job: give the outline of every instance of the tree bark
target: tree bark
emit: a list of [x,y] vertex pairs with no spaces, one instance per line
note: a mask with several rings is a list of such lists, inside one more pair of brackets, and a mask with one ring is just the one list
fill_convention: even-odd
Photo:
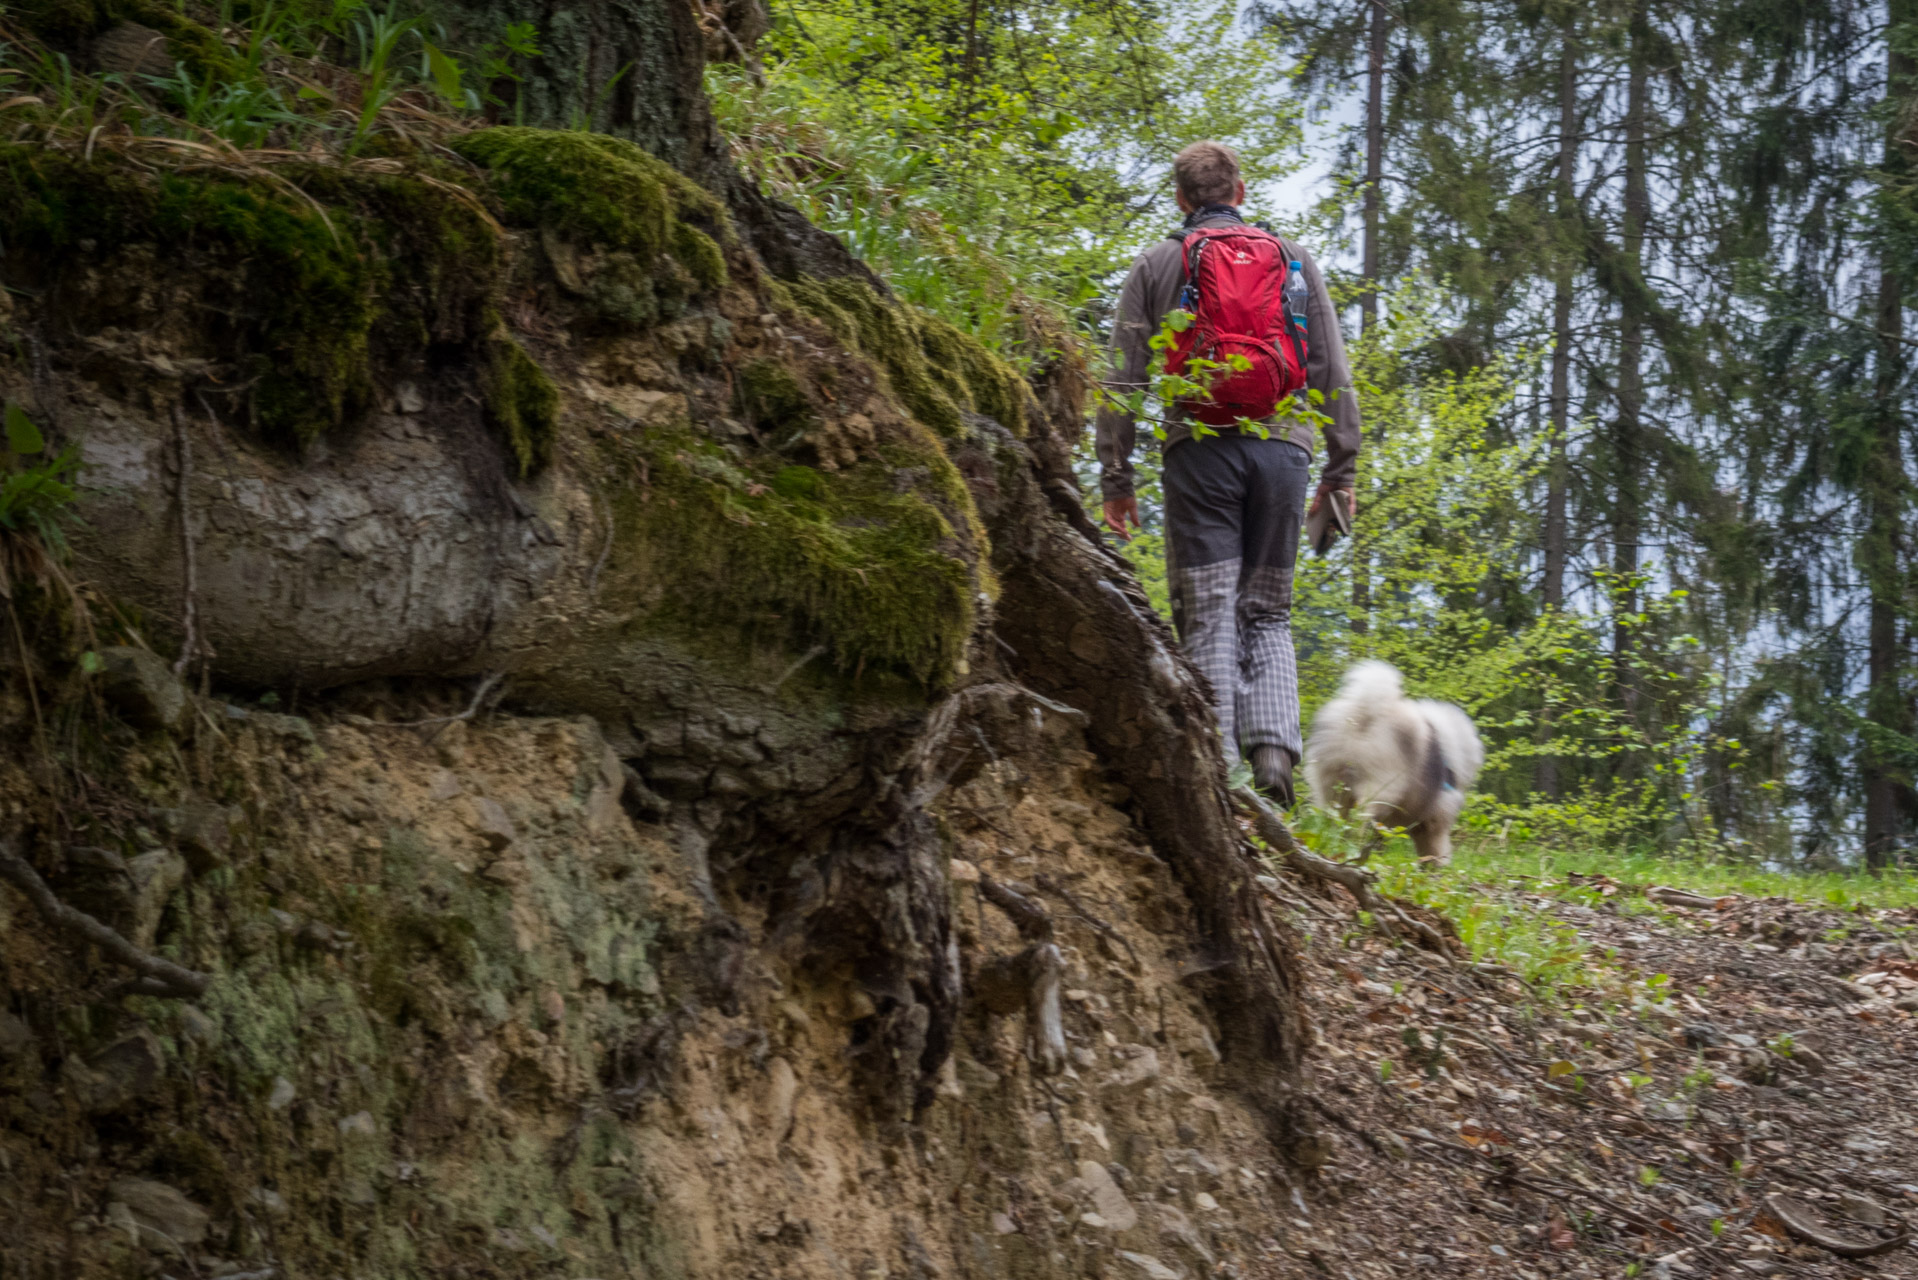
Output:
[[[1888,734],[1909,736],[1912,725],[1911,706],[1900,677],[1905,657],[1903,521],[1907,486],[1902,446],[1903,418],[1897,399],[1906,359],[1903,341],[1905,280],[1895,258],[1887,253],[1880,262],[1876,322],[1878,343],[1873,433],[1862,486],[1865,532],[1857,557],[1868,591],[1866,715],[1871,723]],[[1892,864],[1902,843],[1910,788],[1894,755],[1868,740],[1862,750],[1865,797],[1865,859],[1874,872]],[[1888,99],[1901,102],[1909,92],[1915,64],[1895,44],[1887,52],[1886,91]],[[1895,118],[1886,136],[1883,163],[1888,172],[1897,173],[1909,168],[1897,136],[1901,128]],[[1912,0],[1894,0],[1890,15],[1895,25],[1917,18]]]
[[[1370,0],[1367,43],[1366,174],[1363,204],[1362,272],[1365,286],[1359,300],[1362,335],[1371,335],[1378,320],[1384,136],[1384,87],[1387,38],[1387,15],[1384,0]],[[1361,636],[1369,631],[1370,591],[1369,564],[1363,553],[1363,536],[1355,532],[1352,550],[1352,630]]]
[[1643,255],[1650,208],[1646,152],[1649,99],[1650,24],[1644,0],[1633,6],[1630,20],[1625,128],[1625,186],[1621,250],[1622,258],[1620,343],[1613,442],[1613,489],[1614,657],[1619,701],[1629,720],[1638,717],[1639,683],[1632,670],[1633,622],[1641,604],[1636,579],[1639,572],[1643,514],[1643,358],[1645,323],[1642,304]]
[[1370,335],[1377,320],[1378,299],[1380,227],[1382,208],[1382,175],[1384,140],[1384,91],[1387,15],[1384,0],[1368,0],[1370,10],[1367,53],[1366,174],[1363,209],[1362,271],[1366,288],[1359,301],[1363,334]]
[[[1561,610],[1565,597],[1565,573],[1568,554],[1568,439],[1570,420],[1571,323],[1573,299],[1573,244],[1577,243],[1575,181],[1577,154],[1577,64],[1571,17],[1565,21],[1559,68],[1559,144],[1556,213],[1561,228],[1555,272],[1547,493],[1542,535],[1544,560],[1541,596],[1545,610]],[[1542,753],[1535,758],[1534,790],[1555,800],[1561,792],[1557,757]],[[1548,744],[1551,733],[1550,709],[1540,712],[1539,745]]]

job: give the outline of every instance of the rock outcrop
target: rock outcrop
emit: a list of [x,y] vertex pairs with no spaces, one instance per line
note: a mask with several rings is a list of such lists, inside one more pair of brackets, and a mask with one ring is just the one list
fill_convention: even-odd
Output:
[[1084,375],[1038,322],[1022,369],[907,307],[707,155],[697,109],[648,134],[630,102],[632,141],[519,127],[449,133],[416,157],[186,162],[128,142],[86,153],[55,140],[0,145],[0,281],[14,290],[0,390],[87,462],[68,592],[16,591],[19,644],[0,655],[0,837],[73,906],[211,981],[193,1001],[130,992],[123,971],[0,890],[0,1228],[30,1274],[264,1271],[293,1275],[1179,1275],[1259,1266],[1261,1221],[1288,1195],[1303,1025],[1291,946],[1261,907],[1200,689],[1121,562],[1096,542],[1071,479]]

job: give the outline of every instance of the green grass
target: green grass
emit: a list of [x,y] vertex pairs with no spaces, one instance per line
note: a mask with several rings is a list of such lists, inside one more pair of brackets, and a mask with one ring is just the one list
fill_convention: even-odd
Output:
[[[1674,913],[1634,892],[1652,885],[1666,885],[1709,895],[1735,894],[1754,898],[1781,897],[1827,909],[1870,911],[1918,906],[1918,876],[1904,870],[1873,876],[1860,872],[1778,872],[1735,862],[1663,857],[1642,852],[1510,843],[1491,837],[1465,837],[1448,867],[1437,869],[1418,865],[1408,838],[1391,835],[1369,860],[1382,892],[1435,910],[1452,921],[1473,960],[1509,968],[1541,1003],[1636,1007],[1663,999],[1655,984],[1629,963],[1593,946],[1575,927],[1555,917],[1535,896],[1596,908],[1609,901],[1620,915],[1677,919]],[[1307,807],[1293,819],[1302,842],[1323,856],[1351,859],[1359,853],[1359,828]],[[1571,881],[1572,876],[1606,876],[1623,887],[1608,895],[1601,886]]]
[[1605,875],[1623,884],[1636,886],[1665,885],[1710,895],[1734,894],[1751,897],[1782,897],[1846,911],[1860,905],[1871,910],[1918,906],[1918,873],[1898,869],[1875,876],[1861,871],[1775,871],[1740,862],[1691,859],[1609,849],[1507,844],[1492,837],[1461,844],[1448,874],[1480,879],[1535,876],[1542,892],[1548,884],[1562,887],[1567,875]]

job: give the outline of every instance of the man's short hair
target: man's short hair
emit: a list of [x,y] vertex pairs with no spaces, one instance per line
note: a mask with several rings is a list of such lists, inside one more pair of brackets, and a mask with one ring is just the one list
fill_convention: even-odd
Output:
[[1194,208],[1214,204],[1231,204],[1241,177],[1238,157],[1230,147],[1214,141],[1200,141],[1187,146],[1174,157],[1173,170],[1177,189]]

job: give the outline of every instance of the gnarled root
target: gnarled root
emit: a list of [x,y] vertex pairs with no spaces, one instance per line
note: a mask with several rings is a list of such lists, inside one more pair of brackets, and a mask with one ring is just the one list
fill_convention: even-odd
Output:
[[123,988],[126,992],[166,998],[194,998],[204,994],[211,981],[211,975],[194,971],[144,951],[99,920],[62,902],[28,863],[5,844],[0,844],[0,877],[18,888],[45,921],[64,933],[100,947],[107,955],[141,975]]
[[1449,962],[1453,960],[1453,944],[1433,926],[1408,914],[1398,903],[1376,892],[1374,875],[1359,865],[1328,860],[1308,851],[1293,836],[1281,813],[1251,787],[1241,786],[1234,790],[1233,799],[1251,815],[1257,835],[1282,856],[1288,867],[1311,879],[1337,884],[1349,892],[1362,910],[1368,911],[1391,928],[1413,938]]
[[1022,1000],[1027,1021],[1030,1060],[1037,1075],[1056,1075],[1065,1066],[1066,1050],[1061,1010],[1061,991],[1064,960],[1054,939],[1052,922],[1044,907],[1004,884],[982,875],[980,881],[981,894],[1009,917],[1029,945],[1016,956],[993,962],[982,975],[980,985],[988,994],[988,1006],[999,1012],[1010,1012],[1016,1000]]

